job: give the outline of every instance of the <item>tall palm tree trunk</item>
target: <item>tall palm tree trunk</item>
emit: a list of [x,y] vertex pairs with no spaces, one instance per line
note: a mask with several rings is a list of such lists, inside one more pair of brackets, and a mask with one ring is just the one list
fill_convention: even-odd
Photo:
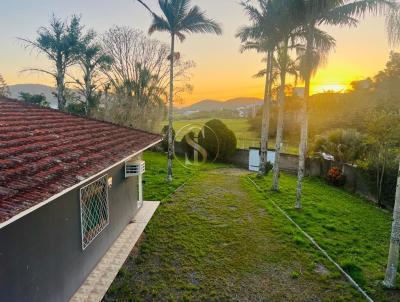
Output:
[[279,109],[277,127],[275,154],[274,168],[273,183],[273,191],[279,191],[280,162],[280,158],[282,146],[283,138],[284,127],[285,103],[285,97],[286,75],[286,71],[288,59],[288,44],[289,42],[288,39],[284,42],[283,57],[281,69],[281,83],[279,101]]
[[64,111],[65,109],[65,99],[64,95],[65,91],[65,80],[63,71],[61,66],[58,66],[62,63],[57,63],[57,73],[56,77],[57,93],[58,108],[60,111]]
[[302,113],[302,117],[301,134],[299,148],[299,159],[298,176],[296,196],[296,202],[295,209],[302,209],[302,189],[303,179],[305,175],[306,163],[307,152],[308,132],[308,106],[310,95],[311,74],[312,54],[314,37],[314,33],[312,29],[310,29],[315,27],[313,25],[308,30],[306,50],[306,57],[305,84],[303,106]]
[[173,109],[174,85],[173,81],[174,79],[174,59],[175,39],[175,35],[171,33],[171,43],[170,66],[170,85],[169,104],[168,119],[169,123],[168,132],[168,165],[167,180],[168,182],[172,182],[172,166],[174,142],[173,131]]
[[271,74],[272,72],[272,64],[273,52],[268,50],[267,59],[266,80],[265,87],[264,102],[262,120],[261,142],[261,146],[260,163],[259,175],[262,176],[266,174],[266,167],[268,151],[268,139],[269,133],[270,113],[270,109],[272,80]]
[[393,213],[393,218],[391,238],[389,252],[387,268],[384,283],[383,281],[384,286],[390,288],[394,288],[396,283],[396,278],[398,266],[399,259],[400,243],[400,164],[399,166],[395,203]]
[[301,209],[302,207],[301,198],[302,200],[302,182],[305,175],[306,161],[307,152],[308,130],[308,101],[309,97],[308,96],[310,88],[310,81],[308,78],[305,82],[305,89],[302,112],[302,116],[301,133],[299,149],[299,159],[298,176],[296,196],[296,209]]
[[92,85],[91,73],[88,67],[87,72],[84,78],[85,80],[85,96],[86,102],[85,106],[86,108],[86,112],[87,116],[92,117],[93,106],[92,101],[92,93],[91,89]]

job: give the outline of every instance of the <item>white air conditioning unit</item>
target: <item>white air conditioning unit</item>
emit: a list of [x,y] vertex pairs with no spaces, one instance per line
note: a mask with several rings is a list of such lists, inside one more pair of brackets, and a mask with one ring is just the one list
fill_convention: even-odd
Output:
[[136,177],[144,174],[145,172],[145,161],[136,161],[132,162],[126,162],[125,165],[125,177],[127,178],[132,177]]

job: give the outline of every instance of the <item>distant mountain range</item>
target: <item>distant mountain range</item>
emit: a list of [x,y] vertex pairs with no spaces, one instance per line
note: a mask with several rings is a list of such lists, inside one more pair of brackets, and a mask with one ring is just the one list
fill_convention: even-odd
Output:
[[[242,97],[231,99],[225,101],[215,100],[210,99],[204,100],[186,107],[180,109],[178,110],[182,112],[195,111],[204,111],[206,112],[224,110],[236,110],[242,108],[251,107],[255,105],[262,105],[263,100],[256,98]],[[50,104],[52,108],[57,108],[57,100],[53,93],[57,90],[53,87],[39,84],[19,84],[15,85],[10,85],[9,87],[12,98],[19,99],[20,92],[25,92],[33,94],[44,94],[47,100]]]
[[18,84],[16,85],[10,85],[9,88],[11,95],[11,97],[16,99],[20,99],[19,93],[24,92],[32,94],[44,94],[47,100],[52,108],[57,108],[58,105],[56,97],[52,93],[56,91],[55,88],[44,85],[38,84]]
[[179,109],[184,112],[193,111],[208,111],[231,110],[236,110],[240,108],[244,108],[249,107],[256,105],[262,105],[264,101],[258,98],[239,97],[239,98],[230,99],[225,101],[213,100],[209,99],[198,102],[187,107]]

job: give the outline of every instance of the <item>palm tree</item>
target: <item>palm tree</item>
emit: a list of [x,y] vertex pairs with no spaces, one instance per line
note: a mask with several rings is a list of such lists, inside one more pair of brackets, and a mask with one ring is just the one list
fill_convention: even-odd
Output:
[[298,30],[300,27],[300,20],[298,12],[301,7],[299,5],[300,2],[296,0],[275,0],[273,4],[278,15],[277,29],[280,34],[281,38],[279,54],[280,72],[280,86],[278,107],[279,105],[276,140],[274,168],[273,183],[272,189],[275,191],[279,191],[280,160],[283,139],[284,127],[284,115],[285,101],[286,97],[285,94],[287,70],[289,59],[289,48],[294,47],[298,36]]
[[80,18],[73,15],[69,23],[53,16],[49,27],[42,27],[37,31],[38,35],[37,40],[32,40],[20,38],[20,39],[26,46],[46,55],[49,60],[54,64],[53,70],[46,70],[37,68],[29,70],[45,73],[53,77],[56,82],[57,90],[58,110],[65,110],[67,100],[66,99],[66,87],[65,78],[67,69],[77,63],[80,52],[80,48],[83,28],[80,23]]
[[169,112],[168,113],[169,120],[168,141],[168,174],[167,179],[170,183],[172,179],[173,139],[173,114],[174,92],[174,72],[175,44],[176,36],[182,43],[186,38],[185,34],[202,33],[213,33],[219,35],[223,33],[220,25],[212,19],[207,18],[205,12],[203,11],[196,5],[191,7],[191,0],[159,0],[159,5],[163,15],[158,15],[151,10],[142,0],[136,0],[140,3],[153,15],[153,22],[149,30],[149,34],[152,34],[157,31],[169,33],[171,38],[170,71]]
[[[390,288],[395,288],[396,284],[396,280],[400,250],[400,205],[400,164],[399,166],[395,203],[393,211],[393,219],[389,251],[387,268],[386,271],[385,278],[383,283],[385,287]],[[389,41],[392,46],[396,46],[400,44],[400,9],[396,7],[396,8],[391,11],[387,18],[387,28]]]
[[266,69],[255,75],[261,77],[265,76],[265,84],[264,101],[262,117],[261,140],[260,165],[259,174],[260,176],[265,175],[266,171],[268,148],[268,141],[270,117],[270,108],[272,91],[273,77],[273,71],[274,53],[279,42],[280,37],[279,36],[274,23],[274,14],[271,0],[259,0],[259,8],[253,6],[246,2],[241,3],[245,11],[253,24],[250,26],[243,26],[236,35],[241,39],[242,44],[241,51],[252,50],[266,53]]
[[94,32],[89,32],[86,36],[84,41],[81,44],[81,48],[80,52],[81,54],[78,59],[78,64],[80,65],[83,75],[83,81],[77,79],[75,80],[79,93],[85,98],[85,111],[88,116],[93,116],[94,110],[97,106],[101,96],[101,93],[97,90],[102,84],[100,73],[103,71],[108,70],[113,61],[112,57],[104,53],[101,47],[98,43],[93,42],[96,35]]
[[[312,75],[317,71],[313,66],[316,54],[320,48],[315,34],[323,32],[317,28],[321,25],[348,26],[355,26],[359,23],[357,17],[362,16],[368,12],[377,14],[383,12],[386,8],[394,5],[395,0],[332,0],[328,1],[318,0],[301,0],[301,7],[298,12],[302,20],[303,35],[305,40],[305,48],[303,68],[303,76],[305,84],[304,103],[303,115],[301,131],[301,140],[299,148],[299,163],[296,202],[296,208],[301,209],[302,187],[302,181],[304,177],[307,150],[308,130],[308,117],[307,108],[310,96],[310,87]],[[329,49],[330,45],[326,45],[325,51]]]
[[385,287],[390,288],[395,288],[399,257],[400,245],[399,246],[400,240],[400,164],[399,166],[395,203],[393,213],[393,220],[391,238],[389,252],[387,269],[386,270],[385,279],[383,283]]

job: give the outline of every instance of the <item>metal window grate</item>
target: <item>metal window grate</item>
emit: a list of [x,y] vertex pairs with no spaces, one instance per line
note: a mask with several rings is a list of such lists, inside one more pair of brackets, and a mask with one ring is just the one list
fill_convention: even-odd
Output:
[[109,223],[109,211],[107,174],[88,185],[80,189],[80,200],[81,216],[82,250],[86,249],[89,244],[102,232]]

